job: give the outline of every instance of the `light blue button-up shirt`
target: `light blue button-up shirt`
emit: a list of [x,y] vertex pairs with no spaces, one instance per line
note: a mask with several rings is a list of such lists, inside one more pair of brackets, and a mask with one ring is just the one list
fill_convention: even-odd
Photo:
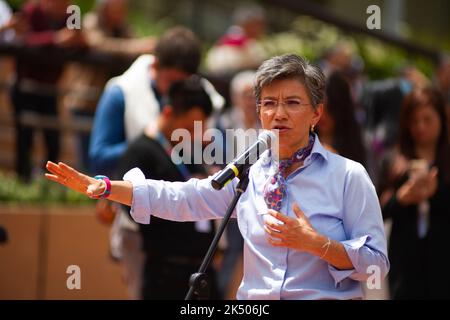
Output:
[[[267,241],[268,236],[262,228],[268,209],[263,198],[262,190],[266,182],[276,170],[276,164],[266,151],[251,168],[249,174],[249,186],[239,201],[233,214],[238,220],[239,227],[244,239],[244,272],[242,281],[237,294],[237,299],[358,299],[363,298],[362,286],[368,278],[372,281],[381,281],[387,273],[389,268],[386,240],[380,207],[375,189],[364,167],[358,163],[325,150],[316,137],[312,152],[301,167],[287,177],[287,195],[283,200],[281,212],[291,217],[296,217],[291,205],[296,202],[319,233],[342,243],[354,267],[350,270],[338,270],[318,257],[301,251],[280,247],[273,247]],[[210,183],[211,177],[204,179],[191,179],[186,182],[171,182],[147,180],[139,169],[134,168],[124,176],[124,180],[131,181],[133,185],[133,199],[130,213],[136,222],[150,224],[150,215],[174,221],[193,221],[222,218],[235,193],[237,181],[233,181],[219,191],[213,189]]]

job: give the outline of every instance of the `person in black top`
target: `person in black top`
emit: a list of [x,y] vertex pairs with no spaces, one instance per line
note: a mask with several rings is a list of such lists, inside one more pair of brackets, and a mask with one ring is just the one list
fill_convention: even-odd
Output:
[[450,227],[449,207],[450,203],[450,148],[447,132],[447,124],[443,98],[436,89],[427,88],[415,90],[405,98],[401,114],[399,148],[398,153],[389,171],[383,178],[390,181],[391,187],[386,189],[381,196],[384,217],[393,219],[389,247],[389,254],[391,265],[389,277],[390,293],[392,299],[450,299],[450,278],[445,275],[447,267],[447,237]]
[[[126,172],[135,167],[140,168],[148,179],[153,179],[171,181],[184,181],[193,176],[207,176],[201,165],[188,165],[182,164],[176,165],[171,159],[171,148],[179,141],[171,142],[172,133],[177,129],[186,129],[193,138],[194,126],[194,121],[205,121],[212,111],[212,104],[210,98],[201,85],[201,81],[196,75],[185,80],[174,84],[169,91],[165,106],[158,121],[158,132],[152,132],[148,131],[132,142],[119,162],[117,176],[122,177]],[[142,295],[143,299],[183,299],[189,288],[189,279],[191,274],[197,271],[212,239],[214,226],[210,221],[200,223],[188,222],[175,222],[152,217],[150,224],[146,225],[139,224],[140,232],[143,238],[143,247],[146,257],[144,265]],[[212,297],[217,298],[215,294],[214,273],[212,268],[209,273]],[[131,208],[127,207],[128,213]]]
[[326,87],[326,98],[324,107],[324,113],[317,125],[318,133],[321,143],[333,151],[345,157],[358,162],[367,168],[366,151],[363,142],[363,138],[360,127],[355,116],[356,107],[351,94],[351,89],[348,82],[343,73],[337,72],[332,72],[327,80]]

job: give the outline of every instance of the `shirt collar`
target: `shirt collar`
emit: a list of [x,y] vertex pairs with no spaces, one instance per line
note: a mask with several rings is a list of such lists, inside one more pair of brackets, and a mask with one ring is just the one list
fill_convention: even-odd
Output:
[[311,156],[313,154],[318,154],[328,161],[328,150],[326,150],[320,142],[319,138],[318,137],[316,133],[315,136],[315,141],[311,152]]
[[[322,156],[327,162],[328,160],[328,152],[323,146],[320,142],[319,138],[318,138],[317,134],[313,133],[315,134],[315,139],[313,147],[311,151],[311,154],[304,160],[306,161],[310,158],[311,158],[313,154],[316,154]],[[262,166],[270,166],[272,162],[271,154],[271,150],[266,150],[261,156],[261,162]]]

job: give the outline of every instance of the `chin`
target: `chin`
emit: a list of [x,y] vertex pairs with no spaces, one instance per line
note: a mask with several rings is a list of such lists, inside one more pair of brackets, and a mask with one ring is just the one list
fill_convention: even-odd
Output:
[[281,159],[285,158],[289,158],[292,154],[291,149],[287,147],[285,147],[279,146],[278,153],[278,154]]

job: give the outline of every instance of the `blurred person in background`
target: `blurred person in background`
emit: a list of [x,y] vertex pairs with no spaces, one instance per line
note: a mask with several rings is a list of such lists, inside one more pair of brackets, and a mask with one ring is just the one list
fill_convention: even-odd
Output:
[[[6,1],[0,0],[0,44],[11,43],[14,39],[15,35],[15,31],[19,26],[19,21],[18,17],[14,16],[10,7]],[[0,87],[7,85],[11,82],[12,75],[14,68],[13,62],[11,58],[8,58],[2,55],[0,58]],[[6,103],[7,104],[4,90],[0,90],[0,111]]]
[[358,55],[357,51],[351,43],[341,41],[337,43],[328,50],[325,53],[319,62],[319,65],[324,72],[326,78],[329,78],[333,73],[338,72],[349,84],[351,94],[351,98],[353,101],[354,109],[356,120],[361,126],[365,124],[366,115],[360,104],[358,103],[363,91],[364,84],[366,80],[365,78],[364,71],[365,64],[361,57]]
[[450,56],[445,56],[441,61],[439,65],[438,69],[436,73],[436,85],[442,94],[445,100],[447,116],[448,125],[450,126]]
[[227,31],[209,51],[206,58],[206,66],[209,72],[216,74],[232,74],[247,69],[257,69],[262,62],[267,58],[267,54],[264,48],[259,41],[265,32],[266,26],[266,19],[264,9],[256,5],[244,5],[237,8],[233,14],[233,24]]
[[363,142],[361,129],[355,118],[355,108],[348,83],[341,72],[332,72],[327,80],[325,101],[323,114],[317,126],[318,135],[323,144],[331,150],[345,157],[361,163],[367,170],[366,153]]
[[338,71],[343,72],[350,69],[355,55],[355,51],[351,45],[345,42],[339,42],[326,51],[322,59],[320,60],[319,65],[327,78],[334,72]]
[[448,211],[450,204],[450,148],[447,131],[447,126],[443,96],[434,88],[415,89],[415,90],[404,99],[400,120],[400,130],[398,150],[392,161],[386,174],[382,177],[391,183],[382,191],[381,200],[385,219],[392,219],[392,227],[389,246],[389,253],[391,264],[389,279],[391,299],[450,299],[450,279],[442,275],[442,269],[446,264],[447,236],[450,225],[450,218]]
[[89,45],[99,51],[114,53],[118,55],[133,56],[141,54],[148,53],[154,49],[155,39],[148,37],[138,39],[134,38],[134,33],[128,21],[128,12],[129,0],[97,0],[95,11],[87,13],[84,18],[83,26],[87,39]]
[[[401,108],[404,97],[410,93],[416,88],[426,87],[430,82],[415,66],[407,66],[398,71],[398,77],[365,83],[363,91],[359,103],[366,114],[364,139],[371,155],[371,169],[375,184],[379,190],[379,182],[376,178],[381,177],[380,172],[382,169],[380,165],[389,157],[393,150],[397,141]],[[384,183],[381,179],[380,183]]]
[[[39,115],[58,117],[57,92],[57,83],[62,73],[64,63],[55,61],[51,58],[51,50],[58,47],[63,48],[78,48],[84,46],[84,40],[79,30],[69,30],[66,26],[68,15],[66,11],[71,2],[67,0],[42,0],[38,1],[29,1],[25,3],[20,12],[20,18],[26,26],[26,31],[20,35],[18,40],[26,47],[37,47],[44,48],[49,51],[48,59],[42,60],[31,59],[25,56],[16,56],[16,79],[11,91],[11,97],[15,112],[16,142],[16,169],[20,178],[26,181],[30,180],[32,171],[31,163],[33,144],[33,129],[23,124],[21,118],[25,112],[33,112]],[[44,129],[44,137],[47,149],[47,158],[58,160],[60,148],[60,133],[54,129]]]
[[444,97],[447,105],[449,104],[450,98],[450,56],[445,56],[447,57],[442,58],[439,65],[438,69],[436,73],[436,84],[439,90],[440,90]]
[[[154,51],[154,55],[143,55],[138,58],[127,71],[118,77],[111,79],[107,84],[96,109],[89,148],[89,156],[90,168],[91,172],[100,172],[105,175],[113,174],[117,167],[120,158],[124,153],[130,143],[141,135],[145,131],[156,131],[159,116],[165,104],[164,97],[173,83],[183,80],[196,73],[200,64],[201,54],[200,43],[193,32],[183,27],[175,27],[166,31],[157,42]],[[102,201],[99,205],[98,213],[100,217],[115,215],[115,218],[108,218],[103,220],[114,220],[111,231],[111,253],[113,257],[121,261],[130,299],[141,299],[143,265],[145,260],[145,256],[142,250],[142,241],[137,224],[129,218],[129,214],[121,207],[113,206],[110,202]],[[224,100],[207,80],[202,78],[201,82],[211,99],[215,109],[219,109],[223,106]]]
[[[136,58],[142,54],[149,53],[154,49],[155,39],[149,38],[135,39],[126,18],[128,11],[128,0],[98,0],[95,11],[87,13],[83,19],[82,31],[86,39],[87,45],[92,51],[107,53],[122,57]],[[64,79],[69,91],[65,103],[70,109],[75,119],[91,122],[94,116],[96,107],[102,91],[107,81],[118,74],[111,66],[107,65],[74,62],[67,67]],[[87,170],[89,161],[88,155],[90,134],[86,133],[80,133],[78,138],[79,150],[79,166]]]
[[0,0],[0,41],[3,42],[10,42],[14,37],[14,31],[13,29],[15,22],[13,19],[13,16],[12,11],[8,4],[4,1]]
[[[242,129],[234,132],[233,140],[226,140],[229,144],[225,144],[223,148],[227,159],[233,159],[244,151],[256,141],[257,135],[248,135],[242,134],[249,129],[259,129],[261,126],[257,113],[255,112],[256,100],[253,91],[253,84],[256,73],[255,71],[246,70],[240,72],[233,77],[230,84],[231,100],[232,104],[231,107],[221,114],[217,124],[217,128],[222,131],[225,137],[228,129]],[[239,231],[236,219],[231,219],[227,227],[225,235],[225,247],[222,265],[218,277],[218,284],[221,295],[225,298],[234,298],[236,294],[242,275],[242,261],[243,239]]]
[[[251,129],[257,129],[261,127],[259,120],[255,111],[256,100],[253,91],[253,84],[255,73],[255,71],[247,70],[237,73],[231,80],[230,85],[231,107],[225,110],[221,113],[216,126],[225,134],[227,129],[240,129],[244,130]],[[227,141],[231,144],[224,146],[225,152],[229,153],[228,159],[232,158],[244,151],[244,149],[249,146],[245,144],[245,140],[241,137],[234,136],[234,141]],[[251,144],[256,141],[247,141]]]
[[[127,142],[133,140],[142,133],[145,127],[151,122],[156,126],[156,121],[164,105],[163,97],[167,92],[172,83],[182,80],[197,72],[200,63],[201,55],[200,43],[193,32],[183,27],[175,27],[166,31],[158,41],[154,50],[154,55],[141,55],[128,70],[121,75],[110,80],[107,84],[97,107],[91,137],[89,153],[91,171],[111,173],[115,168],[119,158],[127,147]],[[206,79],[202,79],[202,83],[212,99],[215,109],[219,109],[223,106],[224,100]]]
[[[119,163],[116,177],[120,178],[127,172],[136,167],[141,168],[148,176],[158,180],[179,181],[186,181],[195,176],[199,178],[207,177],[205,169],[202,165],[180,163],[175,165],[171,154],[173,146],[179,141],[171,141],[172,133],[178,129],[187,130],[193,139],[202,137],[194,137],[194,121],[200,121],[204,124],[213,111],[212,104],[210,98],[203,88],[201,80],[198,76],[192,76],[186,80],[174,83],[169,90],[165,105],[158,120],[156,133],[151,122],[150,128],[130,143]],[[214,235],[214,226],[212,221],[181,223],[155,218],[150,225],[139,224],[145,256],[142,287],[142,299],[183,299],[188,291],[190,275],[197,271]],[[217,298],[216,292],[215,275],[212,268],[208,271],[212,287],[212,298]],[[130,208],[126,207],[125,211],[129,212]]]
[[367,83],[365,87],[361,102],[367,114],[367,124],[368,130],[372,132],[376,151],[382,153],[384,149],[389,150],[395,145],[398,131],[398,124],[401,107],[404,97],[410,93],[413,89],[428,86],[429,80],[415,67],[410,65],[400,69],[397,77],[389,79]]

